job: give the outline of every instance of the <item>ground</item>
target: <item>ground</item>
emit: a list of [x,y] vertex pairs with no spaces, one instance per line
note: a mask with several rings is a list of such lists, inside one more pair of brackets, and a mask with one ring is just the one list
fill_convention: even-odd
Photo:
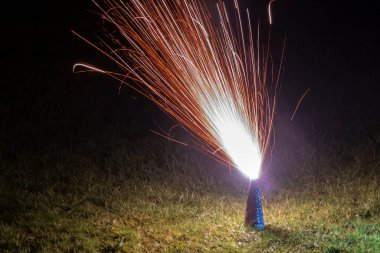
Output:
[[243,225],[245,207],[249,181],[238,172],[232,171],[210,158],[190,148],[169,142],[156,135],[147,133],[131,138],[122,137],[123,130],[121,125],[99,132],[80,132],[81,139],[72,141],[64,140],[61,135],[48,134],[29,145],[39,147],[35,149],[17,144],[9,144],[7,148],[20,148],[17,152],[3,151],[0,182],[0,251],[5,252],[375,252],[380,252],[380,179],[374,168],[362,168],[363,164],[351,163],[341,172],[327,166],[311,170],[307,165],[299,166],[298,171],[287,176],[271,173],[263,176],[262,191],[266,230],[256,231]]

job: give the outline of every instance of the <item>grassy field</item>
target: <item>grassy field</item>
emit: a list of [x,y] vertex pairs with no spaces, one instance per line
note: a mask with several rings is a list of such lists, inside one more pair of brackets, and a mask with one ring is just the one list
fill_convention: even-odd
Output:
[[[33,136],[30,132],[17,139],[26,142],[12,143],[9,137],[7,147],[3,146],[0,167],[0,252],[375,252],[380,252],[380,181],[375,164],[368,167],[360,160],[349,164],[347,168],[338,171],[335,167],[329,167],[329,163],[316,160],[314,166],[319,163],[321,167],[310,168],[312,163],[301,164],[291,172],[268,172],[263,179],[263,205],[267,228],[259,232],[243,226],[245,204],[249,181],[237,172],[230,172],[214,161],[186,147],[170,143],[155,135],[143,134],[132,137],[120,124],[98,132],[80,128],[74,135],[51,134],[45,133],[42,138],[32,140],[25,138]],[[18,134],[25,130],[15,129]],[[274,160],[272,168],[278,166]]]

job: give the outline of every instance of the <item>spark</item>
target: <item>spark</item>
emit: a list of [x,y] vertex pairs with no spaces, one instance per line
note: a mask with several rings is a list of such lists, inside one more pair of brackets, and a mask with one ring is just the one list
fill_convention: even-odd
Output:
[[88,70],[102,73],[106,73],[107,72],[96,67],[92,66],[88,64],[80,63],[76,63],[78,64],[74,64],[73,68],[73,72],[75,73],[82,72],[84,71],[79,71],[75,70],[79,67],[82,67],[86,69],[88,72]]
[[271,0],[268,5],[268,10],[269,24],[272,25],[272,18],[271,7],[272,3],[276,0]]
[[188,144],[177,140],[173,138],[168,137],[170,136],[164,135],[158,132],[151,129],[150,131],[164,138],[168,139],[168,140],[182,145],[187,146]]
[[306,90],[306,91],[302,96],[298,102],[296,107],[291,117],[291,119],[292,121],[301,103],[304,98],[308,93],[310,90],[310,88]]
[[[145,0],[118,1],[114,0],[104,0],[101,4],[94,2],[101,11],[101,18],[113,25],[116,31],[105,35],[108,43],[103,42],[104,48],[99,47],[77,34],[82,39],[107,56],[120,67],[121,73],[105,71],[88,65],[88,69],[107,74],[137,90],[159,106],[194,137],[194,145],[219,160],[238,169],[253,180],[260,176],[262,163],[270,146],[270,140],[272,135],[276,96],[271,96],[267,79],[268,49],[259,48],[254,43],[255,38],[252,32],[249,13],[246,17],[250,28],[244,28],[237,0],[234,0],[236,24],[230,21],[226,5],[222,2],[217,5],[221,27],[216,30],[204,4],[198,0],[155,1]],[[168,139],[184,144],[169,136]],[[87,67],[84,63],[74,67]],[[248,31],[248,36],[243,35]],[[126,79],[133,81],[128,83]]]

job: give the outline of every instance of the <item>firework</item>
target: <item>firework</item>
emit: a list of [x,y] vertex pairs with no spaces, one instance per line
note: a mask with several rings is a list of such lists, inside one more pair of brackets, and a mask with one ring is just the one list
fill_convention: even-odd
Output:
[[76,64],[73,69],[83,68],[107,74],[138,91],[155,103],[194,136],[194,145],[221,161],[239,170],[253,180],[260,176],[262,163],[269,150],[273,126],[273,119],[276,102],[275,87],[273,93],[269,93],[269,83],[277,88],[278,76],[268,70],[269,61],[268,42],[263,48],[259,43],[260,39],[253,34],[248,10],[243,16],[236,0],[234,2],[234,18],[229,17],[226,5],[222,2],[216,4],[219,16],[219,27],[215,28],[204,4],[197,0],[162,0],[158,1],[144,0],[117,1],[113,0],[103,0],[101,3],[94,2],[101,12],[101,17],[112,25],[115,31],[108,33],[98,46],[77,34],[81,38],[107,56],[120,67],[120,73],[112,72],[100,69],[84,63]]

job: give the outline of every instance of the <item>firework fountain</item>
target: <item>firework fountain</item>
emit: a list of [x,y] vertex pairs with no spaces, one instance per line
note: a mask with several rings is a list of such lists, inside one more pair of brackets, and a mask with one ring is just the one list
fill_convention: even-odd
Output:
[[[105,34],[99,43],[93,43],[75,32],[75,34],[111,59],[120,68],[120,72],[106,71],[84,63],[79,63],[74,66],[74,71],[95,71],[109,75],[144,95],[160,107],[194,137],[194,146],[208,153],[222,162],[239,170],[251,180],[246,216],[246,223],[258,229],[264,229],[259,188],[257,182],[262,170],[262,163],[268,152],[273,129],[273,120],[276,104],[276,89],[279,75],[274,75],[273,70],[269,75],[270,55],[268,50],[269,42],[261,47],[259,36],[254,37],[248,9],[243,20],[237,1],[233,0],[235,19],[230,20],[226,5],[222,2],[217,4],[220,24],[217,30],[212,24],[211,18],[204,3],[197,0],[162,0],[158,1],[144,0],[119,1],[113,0],[102,0],[102,3],[94,2],[101,12],[101,17],[113,27],[114,31]],[[270,94],[269,86],[274,88]]]

